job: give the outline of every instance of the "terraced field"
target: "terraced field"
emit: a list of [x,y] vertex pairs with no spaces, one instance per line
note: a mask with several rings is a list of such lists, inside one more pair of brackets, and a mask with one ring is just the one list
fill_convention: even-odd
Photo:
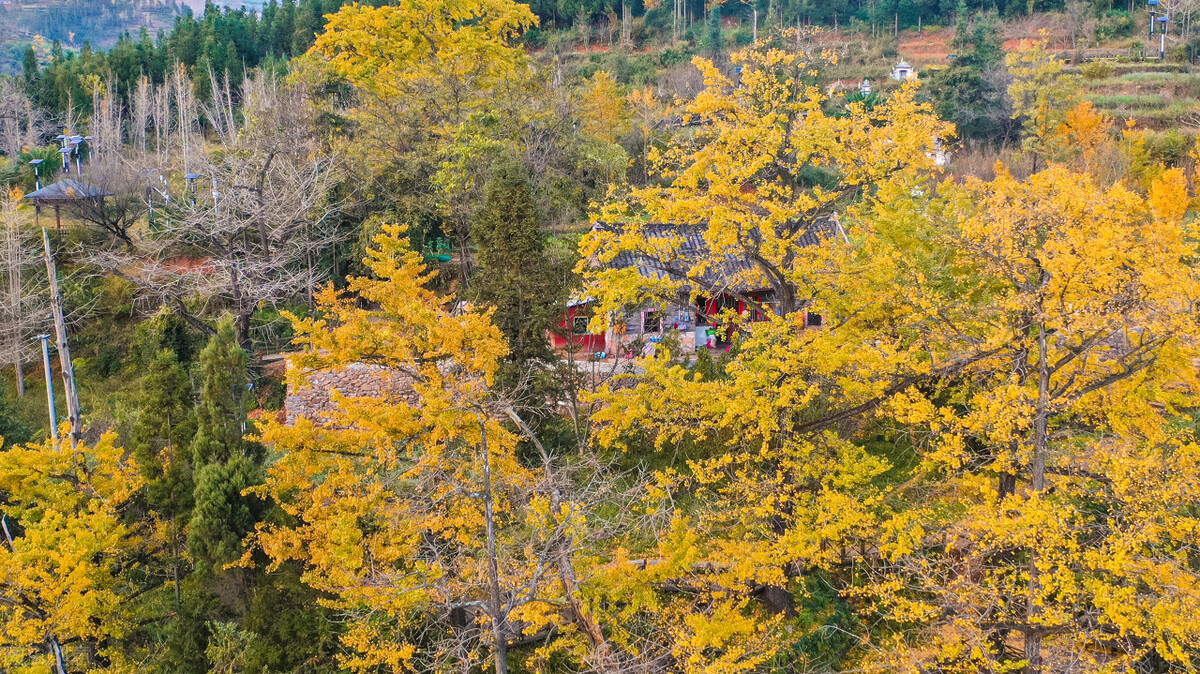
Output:
[[1157,129],[1176,127],[1194,129],[1200,126],[1200,74],[1186,65],[1150,63],[1118,63],[1108,66],[1109,72],[1097,78],[1095,71],[1089,72],[1085,67],[1084,72],[1094,77],[1085,81],[1088,99],[1099,109],[1117,119],[1133,119],[1142,127]]

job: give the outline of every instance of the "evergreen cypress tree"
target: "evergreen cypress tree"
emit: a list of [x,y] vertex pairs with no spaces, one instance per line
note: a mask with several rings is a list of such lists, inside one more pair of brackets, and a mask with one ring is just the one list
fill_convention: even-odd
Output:
[[24,53],[23,60],[23,72],[24,78],[27,83],[32,83],[37,77],[39,70],[35,52],[32,46],[28,46]]
[[546,335],[561,311],[562,284],[556,281],[553,263],[546,253],[545,242],[529,182],[523,167],[514,161],[502,161],[487,184],[485,201],[472,226],[471,236],[478,248],[479,271],[472,281],[476,300],[495,306],[494,321],[509,342],[511,362],[520,364],[535,359],[548,359],[551,355]]
[[721,28],[721,15],[720,4],[714,2],[710,10],[707,34],[705,38],[706,48],[714,57],[720,54],[722,45],[721,42],[722,37]]
[[163,348],[155,357],[143,382],[138,405],[138,417],[130,436],[130,447],[147,483],[149,504],[169,519],[185,517],[190,513],[192,496],[192,454],[188,445],[195,431],[193,392],[189,377],[172,350]]
[[277,28],[275,34],[275,43],[274,48],[277,56],[289,56],[296,25],[296,8],[294,0],[284,0],[277,18]]
[[302,54],[310,48],[315,40],[315,36],[324,26],[322,7],[320,0],[302,0],[296,12],[294,33],[292,37],[291,52],[294,55]]
[[955,36],[951,44],[956,56],[948,68],[936,74],[932,80],[930,90],[936,111],[942,118],[954,122],[963,138],[999,142],[1003,140],[1001,127],[1011,119],[1011,112],[1005,100],[1005,89],[998,84],[1001,80],[993,75],[1003,68],[1003,50],[997,22],[993,14],[978,16],[973,19],[965,1],[959,0]]
[[247,354],[238,343],[232,317],[227,316],[219,322],[217,332],[199,355],[201,390],[196,410],[196,431],[191,447],[195,470],[194,498],[188,543],[198,572],[204,577],[237,557],[242,538],[251,531],[262,510],[259,499],[241,495],[244,489],[258,483],[263,450],[261,446],[246,441],[247,381]]
[[263,511],[262,503],[255,497],[242,495],[242,491],[261,482],[259,466],[247,456],[236,456],[228,461],[208,464],[197,469],[193,508],[188,543],[197,573],[202,577],[208,576],[241,556],[243,538],[253,530]]
[[225,462],[246,452],[248,448],[243,438],[247,407],[247,354],[238,344],[232,317],[224,317],[218,324],[217,332],[201,352],[199,358],[200,368],[199,377],[201,384],[199,402],[196,408],[196,433],[191,445],[193,460],[197,467],[216,462]]

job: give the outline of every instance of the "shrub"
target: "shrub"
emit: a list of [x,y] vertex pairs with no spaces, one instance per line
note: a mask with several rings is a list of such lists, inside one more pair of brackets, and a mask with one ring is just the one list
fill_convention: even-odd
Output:
[[1105,78],[1109,76],[1113,73],[1114,69],[1107,61],[1099,60],[1085,63],[1080,67],[1080,71],[1085,78],[1089,80],[1097,80]]
[[523,34],[523,40],[529,49],[533,50],[544,49],[547,44],[547,33],[544,32],[537,28],[530,28]]
[[1188,136],[1176,129],[1172,129],[1161,133],[1149,133],[1146,137],[1146,149],[1148,154],[1153,161],[1162,163],[1168,166],[1178,165],[1186,156],[1192,144]]

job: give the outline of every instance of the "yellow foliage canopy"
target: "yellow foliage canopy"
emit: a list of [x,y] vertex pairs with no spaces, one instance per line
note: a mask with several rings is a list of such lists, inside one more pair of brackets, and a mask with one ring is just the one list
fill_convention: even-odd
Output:
[[[133,460],[113,444],[116,436],[106,433],[94,447],[79,446],[75,451],[64,441],[10,448],[0,453],[0,491],[6,495],[0,559],[0,668],[18,674],[50,671],[55,659],[46,649],[53,639],[62,646],[70,671],[91,671],[100,668],[83,647],[64,645],[82,641],[102,644],[99,655],[112,659],[111,671],[133,671],[132,665],[123,659],[119,641],[133,626],[132,615],[123,601],[137,590],[125,577],[143,563],[139,559],[151,545],[154,532],[128,523],[124,515],[144,483]],[[19,527],[20,536],[10,536]]]

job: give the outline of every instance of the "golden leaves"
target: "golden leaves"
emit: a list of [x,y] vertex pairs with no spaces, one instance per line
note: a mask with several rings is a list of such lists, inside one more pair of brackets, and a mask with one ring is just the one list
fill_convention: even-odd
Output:
[[377,7],[346,5],[329,17],[325,32],[317,37],[311,52],[325,58],[335,71],[355,85],[386,100],[412,93],[423,84],[447,78],[467,80],[483,88],[507,76],[522,59],[522,52],[507,43],[523,30],[538,23],[528,6],[505,0],[472,0],[468,2],[439,0],[407,0],[399,4]]
[[6,494],[5,513],[9,533],[18,522],[23,531],[15,540],[0,542],[0,645],[0,666],[9,671],[47,671],[51,659],[42,650],[49,633],[61,641],[114,639],[102,650],[118,663],[122,661],[115,642],[132,627],[131,613],[122,601],[133,590],[121,577],[121,568],[138,565],[137,557],[146,547],[143,537],[154,535],[152,530],[143,531],[125,520],[125,510],[144,483],[137,467],[121,448],[114,446],[114,434],[106,434],[93,447],[81,446],[73,450],[66,441],[10,448],[0,453],[0,489]]

